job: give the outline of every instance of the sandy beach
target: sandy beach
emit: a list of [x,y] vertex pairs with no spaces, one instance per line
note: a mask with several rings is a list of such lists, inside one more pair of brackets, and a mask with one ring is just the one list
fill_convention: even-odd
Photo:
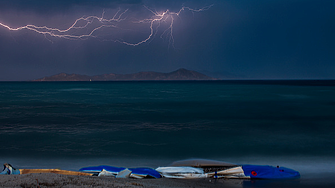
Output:
[[256,180],[234,179],[214,179],[210,178],[204,179],[169,179],[165,178],[157,179],[135,179],[131,178],[121,179],[112,177],[82,176],[66,175],[50,173],[33,173],[35,174],[13,175],[0,175],[0,187],[21,188],[41,188],[46,187],[79,188],[87,188],[91,187],[98,188],[112,187],[123,188],[130,188],[134,187],[139,188],[143,187],[154,188],[211,188],[215,187],[234,188],[283,188],[281,187],[290,188],[309,188],[316,187],[323,188],[334,187],[335,182],[330,177],[305,179],[279,180]]
[[160,187],[166,188],[169,187],[211,187],[242,187],[243,180],[230,180],[198,179],[189,180],[175,179],[134,179],[130,178],[124,179],[118,179],[111,177],[99,177],[95,176],[91,177],[85,176],[80,176],[64,175],[49,173],[41,173],[37,174],[11,175],[0,175],[0,187],[23,187],[27,188],[46,187],[79,187],[83,188],[94,187],[100,188],[105,187],[116,187],[120,188],[127,187],[153,187],[151,188]]

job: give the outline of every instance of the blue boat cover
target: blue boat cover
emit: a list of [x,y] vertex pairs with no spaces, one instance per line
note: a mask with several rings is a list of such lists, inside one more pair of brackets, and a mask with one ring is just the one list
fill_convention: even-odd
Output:
[[103,165],[99,166],[86,167],[79,169],[79,171],[90,172],[101,172],[104,168],[107,171],[117,173],[121,171],[126,169],[127,168],[120,167],[116,167],[110,166]]
[[242,168],[244,172],[245,176],[250,176],[250,178],[265,179],[283,179],[296,178],[300,177],[299,171],[298,173],[297,171],[287,168],[283,167],[279,167],[256,165],[242,165]]
[[153,169],[149,168],[130,168],[128,169],[132,171],[132,174],[145,175],[150,176],[154,178],[161,178],[161,177],[160,173]]
[[[105,170],[116,174],[120,172],[121,171],[125,170],[127,168],[121,167],[117,167],[102,165],[100,166],[85,167],[80,169],[79,170],[79,171],[90,172],[100,172],[104,169]],[[129,170],[133,172],[130,172],[135,175],[140,175],[147,176],[155,178],[161,178],[161,177],[160,173],[153,169],[149,168],[129,168]]]

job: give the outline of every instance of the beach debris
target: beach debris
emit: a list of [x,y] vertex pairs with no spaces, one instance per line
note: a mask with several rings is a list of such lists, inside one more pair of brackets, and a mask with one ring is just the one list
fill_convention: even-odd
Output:
[[39,182],[37,178],[36,180],[37,184],[37,188],[40,188]]

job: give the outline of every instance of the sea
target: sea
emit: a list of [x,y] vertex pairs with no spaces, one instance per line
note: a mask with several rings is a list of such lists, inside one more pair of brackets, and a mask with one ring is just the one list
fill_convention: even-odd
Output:
[[[321,187],[335,187],[335,80],[223,80],[221,81],[126,81],[104,82],[0,82],[0,163],[9,163],[18,168],[58,168],[66,170],[78,170],[82,167],[98,165],[106,165],[128,167],[152,167],[166,166],[177,160],[197,158],[217,160],[239,164],[246,164],[282,166],[299,171],[302,177],[297,180],[284,180],[290,185],[305,187],[317,185]],[[240,187],[271,187],[274,182],[264,183],[264,181],[252,182],[245,180]]]

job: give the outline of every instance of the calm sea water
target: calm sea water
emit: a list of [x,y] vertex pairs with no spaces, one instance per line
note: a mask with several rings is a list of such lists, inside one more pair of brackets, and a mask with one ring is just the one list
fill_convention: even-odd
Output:
[[302,175],[307,176],[311,173],[335,173],[335,81],[210,81],[208,82],[0,82],[0,159],[20,167],[58,167],[76,170],[84,166],[102,164],[130,166],[149,166],[154,167],[166,165],[175,160],[190,158],[201,158],[222,160],[237,163],[281,165],[301,171]]

